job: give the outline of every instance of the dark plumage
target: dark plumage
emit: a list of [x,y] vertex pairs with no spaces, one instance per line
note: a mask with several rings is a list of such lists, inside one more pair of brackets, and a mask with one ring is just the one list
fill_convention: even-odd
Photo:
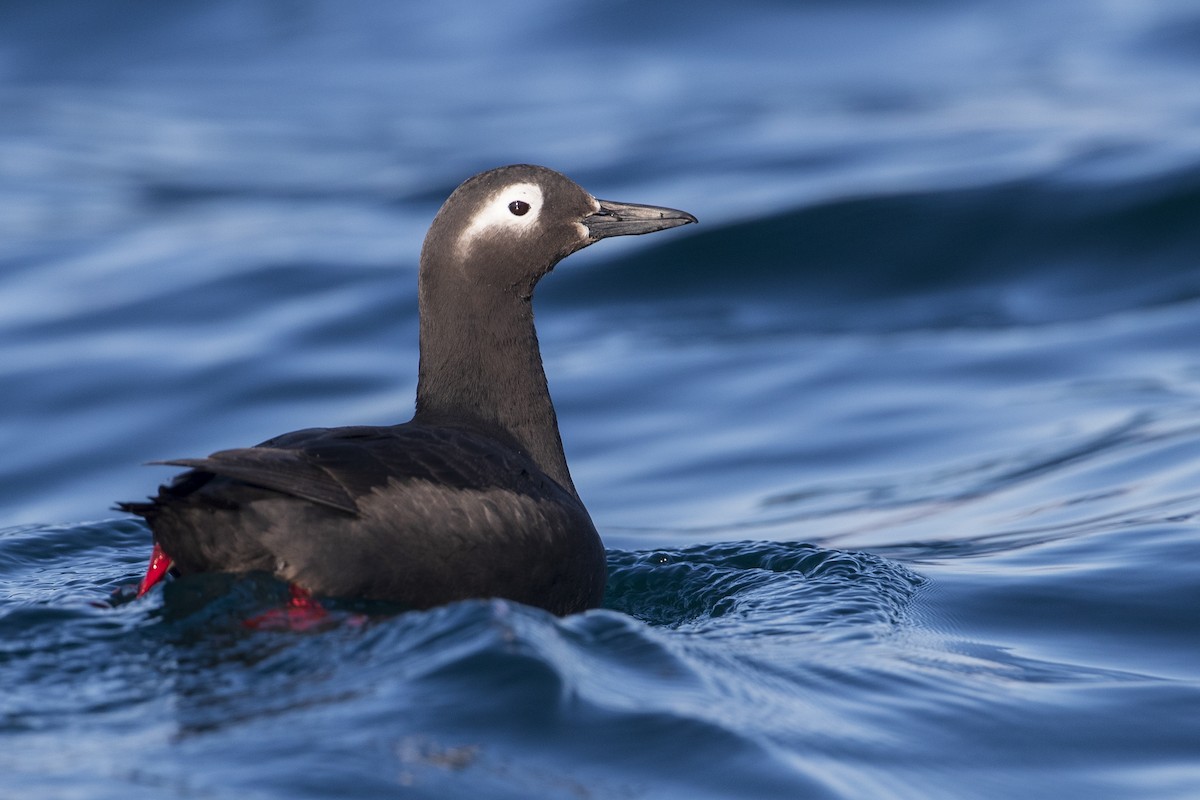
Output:
[[503,597],[566,614],[599,605],[605,586],[605,558],[602,543],[575,489],[566,464],[534,330],[531,300],[534,285],[564,257],[607,236],[648,233],[694,222],[692,215],[671,209],[598,201],[564,176],[543,167],[517,165],[487,171],[464,182],[436,215],[422,249],[420,272],[420,362],[415,418],[404,425],[299,430],[254,446],[163,463],[189,468],[148,502],[120,504],[120,508],[146,518],[157,545],[142,591],[157,582],[170,563],[178,573],[268,571],[315,595],[385,599],[419,609],[470,597]]

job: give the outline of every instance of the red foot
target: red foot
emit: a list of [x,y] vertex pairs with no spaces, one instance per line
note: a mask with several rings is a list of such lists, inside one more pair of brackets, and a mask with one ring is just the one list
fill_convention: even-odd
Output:
[[243,626],[257,630],[281,630],[304,631],[313,628],[328,620],[329,612],[314,599],[309,591],[291,583],[289,587],[289,599],[285,607],[268,611],[244,621]]
[[153,548],[147,571],[138,588],[137,597],[141,597],[148,592],[151,588],[162,580],[173,565],[173,561],[163,550],[156,541]]

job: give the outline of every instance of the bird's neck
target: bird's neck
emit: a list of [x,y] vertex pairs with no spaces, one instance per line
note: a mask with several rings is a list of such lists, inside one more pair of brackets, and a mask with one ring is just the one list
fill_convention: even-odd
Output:
[[451,282],[429,280],[423,270],[420,286],[420,357],[415,422],[423,424],[467,424],[513,441],[550,477],[573,494],[575,490],[568,469],[542,363],[534,323],[530,297],[510,288],[455,285]]

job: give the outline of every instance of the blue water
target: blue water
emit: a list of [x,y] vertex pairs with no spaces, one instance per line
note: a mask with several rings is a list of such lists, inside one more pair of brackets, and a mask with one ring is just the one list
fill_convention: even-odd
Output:
[[[78,2],[0,5],[0,798],[11,798],[1200,798],[1200,8],[1193,2],[609,2]],[[599,245],[564,262],[538,289],[538,329],[574,479],[610,550],[606,608],[563,619],[507,602],[479,600],[419,613],[335,603],[330,624],[304,634],[246,629],[241,620],[280,603],[284,589],[270,580],[187,579],[132,600],[150,548],[149,531],[110,504],[147,495],[172,473],[141,463],[248,444],[297,427],[401,422],[410,415],[416,372],[416,258],[426,225],[454,185],[481,169],[525,160],[561,169],[598,196],[688,209],[701,226]]]

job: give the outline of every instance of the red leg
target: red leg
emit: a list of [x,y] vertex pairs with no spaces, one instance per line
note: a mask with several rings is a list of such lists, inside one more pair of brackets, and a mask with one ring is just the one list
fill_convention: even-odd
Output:
[[289,584],[289,600],[286,606],[290,609],[305,610],[316,610],[324,614],[324,608],[312,596],[310,591],[295,584]]

